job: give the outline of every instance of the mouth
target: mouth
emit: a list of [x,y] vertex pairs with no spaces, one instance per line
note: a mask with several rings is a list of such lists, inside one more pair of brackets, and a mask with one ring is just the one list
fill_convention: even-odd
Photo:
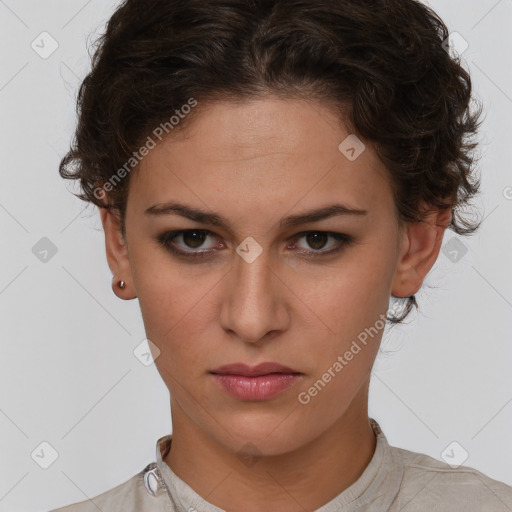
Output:
[[243,363],[227,364],[210,372],[214,374],[227,375],[238,375],[248,377],[255,377],[273,374],[300,374],[300,372],[278,363],[270,362],[265,362],[252,367]]
[[267,362],[252,367],[242,363],[231,364],[222,366],[210,372],[222,389],[232,396],[240,400],[249,401],[262,401],[267,400],[283,392],[298,382],[303,374],[289,367],[277,363]]

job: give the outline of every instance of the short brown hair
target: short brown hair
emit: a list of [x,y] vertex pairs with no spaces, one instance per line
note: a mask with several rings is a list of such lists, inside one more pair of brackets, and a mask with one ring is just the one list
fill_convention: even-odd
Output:
[[[97,193],[133,155],[149,135],[192,98],[200,103],[222,100],[241,101],[270,94],[318,100],[332,107],[351,132],[371,142],[390,174],[399,223],[421,221],[425,212],[420,207],[422,202],[439,209],[454,208],[449,227],[458,234],[471,234],[480,225],[463,218],[458,210],[479,192],[480,182],[474,171],[476,143],[470,140],[480,125],[481,104],[475,112],[470,111],[471,80],[458,59],[447,52],[448,28],[432,9],[415,0],[124,0],[109,20],[105,32],[97,39],[90,72],[80,86],[77,102],[78,124],[72,146],[59,165],[62,178],[80,180],[81,192],[76,197],[119,212],[124,237],[129,176],[109,189],[107,203]],[[392,323],[400,323],[417,304],[414,295],[408,298],[403,316],[388,318]],[[171,128],[175,132],[185,129],[199,109]]]

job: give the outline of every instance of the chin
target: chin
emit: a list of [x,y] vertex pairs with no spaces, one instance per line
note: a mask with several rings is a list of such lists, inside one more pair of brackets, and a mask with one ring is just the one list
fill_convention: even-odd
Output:
[[211,433],[220,443],[235,453],[248,456],[276,456],[293,451],[311,441],[315,436],[311,429],[301,432],[300,426],[304,428],[308,427],[304,422],[294,421],[282,411],[277,413],[255,414],[246,412],[233,415],[220,421],[221,425],[230,425],[224,429],[218,429],[218,423],[216,427],[216,434]]

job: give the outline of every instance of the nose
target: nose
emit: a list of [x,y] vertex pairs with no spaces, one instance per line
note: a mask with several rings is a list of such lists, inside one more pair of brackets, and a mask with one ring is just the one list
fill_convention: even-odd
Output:
[[236,334],[241,341],[255,343],[261,340],[273,338],[288,327],[289,321],[289,315],[286,304],[286,295],[291,294],[282,279],[270,265],[270,261],[263,252],[255,261],[249,262],[237,256],[232,271],[226,276],[224,298],[221,308],[220,318],[221,326],[227,331]]

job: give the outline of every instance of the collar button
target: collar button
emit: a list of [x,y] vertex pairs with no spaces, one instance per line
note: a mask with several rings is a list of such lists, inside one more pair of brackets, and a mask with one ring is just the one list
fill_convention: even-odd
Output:
[[144,484],[148,493],[152,496],[156,496],[158,490],[160,486],[160,481],[158,473],[158,469],[157,464],[153,462],[148,465],[144,470]]

